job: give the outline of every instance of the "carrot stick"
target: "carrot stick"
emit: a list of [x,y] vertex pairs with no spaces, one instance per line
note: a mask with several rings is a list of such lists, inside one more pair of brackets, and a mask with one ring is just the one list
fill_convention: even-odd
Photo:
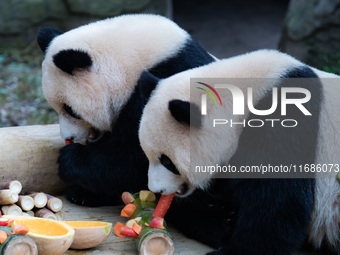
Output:
[[68,145],[73,144],[75,142],[72,140],[65,140],[65,144]]
[[171,193],[173,194],[166,195],[162,195],[158,202],[158,203],[153,213],[153,216],[156,217],[164,218],[164,217],[168,210],[170,206],[174,196],[175,196],[175,193]]

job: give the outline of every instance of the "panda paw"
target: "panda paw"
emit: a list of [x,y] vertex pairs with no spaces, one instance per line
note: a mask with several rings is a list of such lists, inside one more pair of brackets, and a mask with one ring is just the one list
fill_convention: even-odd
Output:
[[101,206],[112,205],[114,204],[112,198],[104,194],[100,194],[91,192],[79,186],[72,186],[66,191],[65,196],[69,201],[75,204],[80,205],[91,207],[96,207]]
[[84,164],[86,157],[87,159],[87,154],[84,146],[78,143],[74,143],[63,147],[59,152],[59,157],[57,162],[59,165],[59,175],[61,179],[70,184],[71,183],[76,179],[80,179],[77,177],[80,177],[85,173]]
[[215,250],[206,254],[207,255],[222,255],[229,254],[227,253],[222,249],[217,249],[219,250]]

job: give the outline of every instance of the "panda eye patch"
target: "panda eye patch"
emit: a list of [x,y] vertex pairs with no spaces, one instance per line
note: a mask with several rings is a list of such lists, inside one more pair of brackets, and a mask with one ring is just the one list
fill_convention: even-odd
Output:
[[181,175],[180,174],[176,167],[173,163],[170,158],[163,154],[162,154],[160,158],[159,159],[161,164],[171,172],[177,175]]
[[69,105],[65,104],[64,103],[64,107],[63,107],[66,112],[67,113],[72,117],[77,119],[81,119],[81,117],[73,111],[73,110]]

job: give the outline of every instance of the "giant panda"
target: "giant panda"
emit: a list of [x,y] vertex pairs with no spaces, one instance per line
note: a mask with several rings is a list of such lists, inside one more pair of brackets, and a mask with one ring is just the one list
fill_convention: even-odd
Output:
[[146,188],[148,162],[140,147],[138,140],[138,126],[143,107],[149,95],[157,83],[152,82],[155,77],[164,78],[184,70],[203,65],[215,61],[214,57],[205,50],[185,31],[172,21],[159,15],[143,14],[130,14],[91,23],[63,33],[53,28],[46,27],[39,29],[37,41],[45,56],[42,65],[42,86],[44,95],[49,103],[59,115],[61,135],[65,140],[77,142],[61,148],[59,159],[59,175],[69,186],[65,196],[73,203],[90,206],[121,203],[120,194],[125,191],[135,192]]
[[[318,249],[326,244],[339,254],[340,250],[340,185],[335,178],[338,166],[331,171],[318,173],[300,178],[240,178],[214,178],[217,174],[196,170],[191,160],[209,166],[218,164],[236,166],[239,170],[241,166],[306,164],[340,164],[340,103],[338,99],[340,92],[340,77],[308,66],[288,55],[275,50],[261,50],[208,64],[204,66],[182,72],[166,79],[160,80],[143,111],[139,132],[140,143],[149,161],[148,186],[151,191],[165,194],[176,193],[174,204],[166,218],[187,235],[211,246],[216,249],[208,254],[265,254],[285,255],[291,254],[303,246],[307,248],[311,244]],[[214,128],[212,124],[216,116],[242,123],[242,119],[282,119],[280,105],[275,112],[268,116],[256,116],[246,107],[243,115],[233,115],[232,111],[234,102],[230,91],[226,89],[217,90],[224,106],[214,104],[213,100],[208,96],[206,108],[207,114],[202,116],[201,90],[195,88],[201,85],[195,82],[190,88],[190,78],[203,82],[212,77],[219,78],[231,78],[232,84],[238,87],[246,95],[247,87],[252,87],[253,99],[256,109],[271,109],[274,87],[281,91],[284,86],[292,86],[286,81],[293,80],[311,93],[310,100],[302,104],[313,116],[305,116],[297,106],[288,106],[285,118],[298,120],[298,126],[287,128],[271,124],[253,128],[246,125],[219,125]],[[304,99],[305,95],[298,93],[291,93],[290,97]]]

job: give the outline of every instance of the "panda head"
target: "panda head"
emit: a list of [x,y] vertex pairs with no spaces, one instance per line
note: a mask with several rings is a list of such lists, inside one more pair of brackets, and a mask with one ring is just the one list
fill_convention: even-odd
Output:
[[141,15],[126,15],[89,24],[63,33],[51,28],[41,28],[38,34],[38,42],[40,47],[45,54],[45,58],[42,64],[42,85],[44,95],[49,103],[59,115],[61,134],[64,139],[72,139],[76,141],[96,141],[106,132],[110,131],[121,110],[129,99],[142,72],[154,66],[178,51],[187,39],[188,34],[171,21],[161,16],[140,14]]
[[183,197],[190,195],[196,188],[206,188],[208,184],[208,178],[198,175],[191,171],[190,166],[190,132],[200,132],[202,127],[201,118],[201,114],[196,102],[190,102],[190,85],[185,83],[188,81],[178,74],[166,79],[160,81],[144,109],[140,125],[139,132],[140,144],[149,161],[148,178],[148,185],[150,190],[157,193],[168,194],[176,192],[176,195]]

